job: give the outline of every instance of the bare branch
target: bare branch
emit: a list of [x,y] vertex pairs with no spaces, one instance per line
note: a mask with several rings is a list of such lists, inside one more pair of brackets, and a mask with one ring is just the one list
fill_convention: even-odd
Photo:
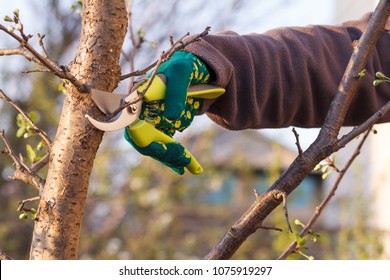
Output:
[[39,171],[41,169],[48,163],[50,158],[50,154],[48,152],[45,156],[38,161],[33,163],[30,167],[31,172],[35,173]]
[[302,150],[299,139],[299,135],[296,130],[297,129],[293,128],[292,131],[293,132],[296,139],[296,143],[295,143],[297,147],[299,156],[302,156],[303,151]]
[[24,208],[25,204],[31,202],[36,201],[40,199],[40,196],[37,196],[32,198],[21,200],[23,201],[19,201],[19,206],[17,210],[19,212],[23,210],[28,211],[26,210],[29,210]]
[[38,37],[39,45],[41,46],[43,53],[44,51],[45,58],[47,58],[48,60],[49,56],[44,45],[43,40],[45,36],[46,35],[40,35],[38,32]]
[[339,140],[338,140],[336,144],[338,148],[342,148],[356,137],[365,131],[369,130],[370,128],[382,118],[382,116],[389,112],[390,108],[390,101],[389,101],[380,109],[362,124],[360,126],[356,127],[349,133],[345,135]]
[[277,227],[271,226],[266,226],[263,225],[259,226],[259,229],[270,230],[272,230],[281,232],[284,230],[282,229]]
[[[367,130],[355,151],[343,168],[339,173],[339,174],[329,193],[327,195],[316,209],[314,214],[309,221],[301,231],[299,235],[301,238],[309,233],[320,216],[323,210],[327,206],[331,199],[335,194],[336,190],[338,189],[339,185],[347,171],[353,162],[360,153],[361,149],[367,138],[371,130]],[[297,241],[293,241],[283,254],[277,259],[285,259],[292,253],[296,250]]]
[[[183,49],[188,45],[196,41],[200,38],[205,36],[209,33],[210,29],[210,27],[206,27],[204,31],[201,33],[197,35],[192,36],[190,40],[184,41],[185,38],[189,36],[189,33],[186,34],[172,45],[172,47],[165,52],[164,53],[162,58],[163,62],[167,60],[177,51]],[[140,76],[145,74],[150,70],[155,67],[161,58],[153,63],[144,69],[142,70],[135,71],[131,73],[120,76],[120,80],[122,80],[135,76]]]
[[42,189],[45,183],[45,180],[43,179],[38,175],[32,172],[30,168],[20,159],[16,156],[11,147],[9,143],[7,138],[6,138],[4,130],[3,130],[1,131],[0,132],[0,137],[3,141],[5,143],[6,147],[5,151],[1,152],[7,154],[13,161],[15,165],[16,170],[15,168],[14,176],[10,177],[10,179],[22,181],[33,186],[39,191]]
[[24,56],[26,59],[39,65],[42,65],[39,60],[38,60],[29,52],[21,47],[17,47],[19,48],[3,49],[1,49],[0,52],[0,56],[4,56],[19,55]]
[[[30,57],[29,61],[33,61],[38,64],[44,66],[48,69],[58,77],[62,79],[65,79],[72,83],[82,94],[88,92],[88,88],[84,85],[79,82],[70,72],[64,70],[64,68],[60,66],[48,57],[44,57],[29,44],[27,40],[31,38],[31,36],[23,36],[24,33],[21,30],[22,38],[13,32],[8,31],[8,30],[4,25],[0,24],[0,29],[12,37],[20,43],[20,47],[26,50],[30,55],[22,55],[27,58]],[[31,56],[35,58],[34,60],[31,60]]]

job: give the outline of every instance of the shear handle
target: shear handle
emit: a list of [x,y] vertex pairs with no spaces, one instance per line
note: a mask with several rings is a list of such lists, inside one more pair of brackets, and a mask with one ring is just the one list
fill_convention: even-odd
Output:
[[[145,147],[155,141],[167,144],[172,142],[177,143],[176,141],[156,128],[152,125],[142,120],[138,120],[127,128],[130,135],[132,139],[137,145],[141,147]],[[203,168],[192,154],[185,148],[185,156],[191,159],[191,162],[185,167],[193,174],[200,174],[203,172]]]

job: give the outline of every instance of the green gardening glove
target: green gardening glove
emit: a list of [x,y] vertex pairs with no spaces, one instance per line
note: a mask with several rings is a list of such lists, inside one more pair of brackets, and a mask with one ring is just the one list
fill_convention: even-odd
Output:
[[[187,97],[187,90],[190,85],[208,82],[210,74],[207,68],[201,60],[191,53],[182,51],[178,51],[167,61],[162,64],[158,69],[157,74],[164,74],[167,80],[166,84],[167,88],[165,100],[150,102],[143,102],[143,106],[141,114],[139,118],[155,126],[155,127],[171,137],[178,131],[182,131],[189,126],[200,109],[203,100],[199,98],[191,98]],[[166,165],[179,174],[184,174],[184,167],[190,163],[191,158],[186,157],[183,146],[178,143],[171,143],[165,144],[158,142],[153,142],[147,147],[140,147],[135,144],[126,128],[125,130],[125,138],[137,151],[144,155],[150,156]]]

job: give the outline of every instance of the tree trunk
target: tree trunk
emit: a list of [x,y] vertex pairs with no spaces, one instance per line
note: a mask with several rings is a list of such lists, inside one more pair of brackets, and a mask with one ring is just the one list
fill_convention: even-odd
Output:
[[[95,107],[91,99],[90,94],[78,92],[74,87],[68,85],[68,91],[64,103],[56,137],[51,148],[49,167],[46,183],[41,193],[41,198],[34,229],[30,255],[30,259],[76,259],[78,255],[78,247],[80,230],[93,162],[103,134],[90,126],[85,117],[87,112],[93,115],[101,114]],[[117,85],[120,75],[119,59],[123,42],[127,29],[127,14],[124,0],[105,0],[99,1],[83,0],[82,31],[76,57],[71,66],[71,72],[79,81],[89,87],[108,91],[112,91]]]

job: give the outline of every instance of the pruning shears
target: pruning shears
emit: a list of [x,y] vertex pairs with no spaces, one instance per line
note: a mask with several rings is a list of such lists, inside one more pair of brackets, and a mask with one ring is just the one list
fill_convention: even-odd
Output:
[[[145,93],[142,97],[140,95],[147,85],[146,81],[128,95],[107,92],[94,89],[91,90],[92,98],[95,103],[101,111],[107,115],[111,115],[125,104],[132,104],[119,111],[119,113],[110,120],[106,121],[99,121],[87,114],[86,117],[93,126],[102,131],[113,131],[122,129],[128,126],[128,131],[133,141],[140,147],[145,147],[155,141],[167,144],[167,143],[176,142],[174,139],[157,129],[151,124],[143,120],[139,119],[141,112],[143,102],[151,102],[165,99],[166,87],[166,77],[163,75],[156,75]],[[225,92],[224,88],[206,84],[200,84],[196,85],[191,85],[188,89],[187,96],[208,99],[213,99],[218,97]],[[186,167],[192,174],[199,174],[203,172],[203,168],[192,154],[185,148],[186,157],[192,158],[190,162]]]

